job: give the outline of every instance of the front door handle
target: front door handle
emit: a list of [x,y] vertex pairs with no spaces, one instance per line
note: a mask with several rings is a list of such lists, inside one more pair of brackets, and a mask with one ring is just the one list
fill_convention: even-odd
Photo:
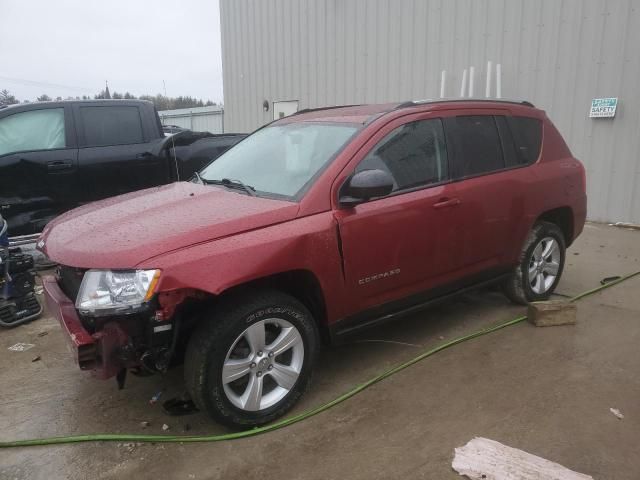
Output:
[[433,204],[433,208],[437,209],[456,206],[460,204],[462,202],[457,198],[449,198],[445,197],[438,200],[439,201]]
[[60,160],[58,161],[51,161],[47,162],[47,170],[51,172],[52,171],[56,171],[67,170],[73,168],[73,162],[70,160]]

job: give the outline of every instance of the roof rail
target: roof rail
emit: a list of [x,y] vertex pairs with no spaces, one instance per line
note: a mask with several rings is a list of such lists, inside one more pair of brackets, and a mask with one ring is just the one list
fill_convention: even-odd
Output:
[[466,102],[464,101],[483,102],[494,102],[525,105],[526,106],[535,108],[531,102],[523,100],[502,99],[490,98],[466,98],[447,98],[433,99],[415,100],[403,102],[397,105],[395,109],[405,108],[423,105],[433,103]]
[[291,115],[292,116],[316,111],[327,110],[342,108],[362,106],[362,104],[352,104],[348,105],[339,105],[323,107],[309,108],[305,108],[307,109],[300,110]]
[[410,101],[406,101],[399,104],[395,107],[395,109],[399,109],[409,107],[421,105],[427,103],[432,103],[436,101],[430,99],[428,100]]

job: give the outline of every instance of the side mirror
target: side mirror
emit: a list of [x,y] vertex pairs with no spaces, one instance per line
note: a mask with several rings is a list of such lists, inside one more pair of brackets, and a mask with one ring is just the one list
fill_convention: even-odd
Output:
[[393,179],[389,173],[379,169],[373,169],[371,170],[364,170],[356,173],[347,180],[341,189],[339,202],[341,206],[352,207],[358,204],[369,200],[372,198],[385,196],[392,192],[394,184]]

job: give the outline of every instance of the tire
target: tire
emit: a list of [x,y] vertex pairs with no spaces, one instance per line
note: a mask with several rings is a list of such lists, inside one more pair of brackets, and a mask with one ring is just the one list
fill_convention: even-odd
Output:
[[[530,302],[548,300],[555,289],[562,275],[566,253],[565,241],[563,233],[558,226],[552,223],[541,221],[534,225],[525,242],[520,255],[519,262],[513,273],[503,286],[504,293],[513,302],[519,304],[526,304]],[[542,264],[538,259],[541,253],[546,253],[544,248],[552,248],[555,244],[555,249],[546,255]]]
[[318,331],[312,316],[305,306],[295,298],[277,291],[268,290],[229,296],[201,319],[201,323],[192,334],[187,347],[184,370],[186,387],[197,407],[206,412],[219,423],[236,428],[246,428],[262,425],[280,417],[290,410],[308,388],[318,348]]

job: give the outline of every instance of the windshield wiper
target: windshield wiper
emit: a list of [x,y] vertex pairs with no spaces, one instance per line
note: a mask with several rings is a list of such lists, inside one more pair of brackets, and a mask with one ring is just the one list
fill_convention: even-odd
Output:
[[205,181],[201,178],[200,174],[196,171],[194,174],[194,176],[198,181],[200,183],[203,185],[205,185]]
[[225,186],[231,188],[239,188],[243,190],[250,196],[256,196],[255,189],[254,187],[247,185],[239,180],[233,180],[228,178],[224,178],[220,180],[211,180],[202,178],[198,174],[198,178],[205,184],[220,185]]

